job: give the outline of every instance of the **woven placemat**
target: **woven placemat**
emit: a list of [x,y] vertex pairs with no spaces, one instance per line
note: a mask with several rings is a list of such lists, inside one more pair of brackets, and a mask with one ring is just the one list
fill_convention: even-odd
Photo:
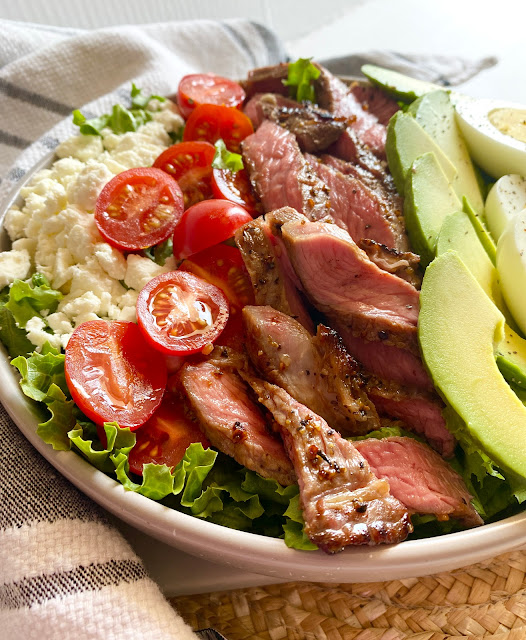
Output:
[[526,549],[499,556],[493,559],[450,572],[418,578],[371,583],[341,584],[298,582],[172,598],[171,603],[194,629],[212,627],[231,640],[343,640],[455,640],[479,638],[486,640],[526,640]]

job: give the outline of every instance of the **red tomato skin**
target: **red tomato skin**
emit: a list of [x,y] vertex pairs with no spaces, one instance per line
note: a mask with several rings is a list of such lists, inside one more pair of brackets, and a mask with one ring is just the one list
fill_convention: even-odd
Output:
[[[175,356],[185,356],[199,352],[216,340],[226,325],[229,317],[229,307],[227,298],[219,288],[192,274],[181,271],[174,271],[161,274],[149,281],[139,294],[137,302],[137,313],[138,325],[146,341],[156,350],[166,355]],[[172,334],[175,313],[172,318],[173,306],[170,306],[170,296],[173,288],[179,292],[188,293],[201,303],[206,304],[210,310],[214,313],[212,325],[196,335]],[[188,321],[188,317],[184,317],[182,321]],[[165,302],[167,306],[163,309]]]
[[97,199],[95,211],[95,221],[100,234],[108,243],[122,251],[138,251],[157,244],[167,239],[173,232],[183,213],[184,207],[183,195],[177,182],[160,169],[142,167],[124,171],[110,180],[102,190]]
[[135,430],[147,421],[161,402],[167,382],[167,372],[164,358],[148,345],[136,324],[131,322],[107,322],[102,320],[84,322],[76,328],[69,340],[65,356],[65,369],[66,381],[73,399],[86,416],[100,427],[106,422],[116,422],[121,426]]
[[136,433],[136,442],[129,455],[129,465],[132,472],[138,475],[142,475],[144,464],[152,462],[158,464],[165,464],[173,469],[182,459],[188,446],[195,442],[201,442],[203,448],[209,448],[211,444],[196,424],[186,417],[180,401],[174,394],[167,392],[157,410]]
[[176,143],[160,154],[153,164],[153,167],[163,170],[176,180],[183,193],[185,209],[202,200],[213,197],[211,181],[212,177],[212,163],[215,153],[215,147],[210,143],[202,141]]
[[251,120],[242,112],[235,108],[209,104],[202,104],[194,109],[187,121],[183,135],[183,141],[203,140],[213,144],[219,139],[223,139],[227,148],[231,151],[239,153],[241,142],[254,131]]
[[230,305],[230,315],[226,326],[215,343],[240,350],[244,350],[244,328],[242,320],[242,310],[245,305],[255,304],[252,284],[239,249],[225,244],[218,244],[193,255],[181,263],[179,269],[188,271],[219,287],[227,297]]
[[173,252],[176,259],[181,260],[232,237],[237,229],[244,224],[252,220],[252,216],[240,205],[221,199],[213,199],[198,203],[185,211],[174,232],[173,239]]
[[179,83],[177,95],[177,101],[180,111],[186,120],[198,105],[202,104],[207,104],[224,105],[230,107],[239,108],[243,103],[246,97],[243,88],[238,83],[223,77],[210,73],[203,73],[201,74],[191,74],[183,77]]
[[253,217],[259,215],[256,199],[252,191],[248,174],[245,169],[235,172],[235,173],[226,169],[221,169],[213,168],[212,173],[211,185],[214,197],[220,199],[225,199],[243,206]]

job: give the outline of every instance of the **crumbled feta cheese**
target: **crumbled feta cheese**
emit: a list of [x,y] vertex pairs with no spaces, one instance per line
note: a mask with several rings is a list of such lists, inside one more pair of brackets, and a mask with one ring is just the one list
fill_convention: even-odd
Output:
[[124,281],[127,286],[138,291],[139,291],[153,278],[170,270],[164,266],[160,266],[148,258],[133,254],[129,254],[127,260],[127,269]]
[[137,318],[136,317],[136,306],[127,306],[122,308],[122,309],[118,315],[117,320],[122,321],[136,322]]
[[24,237],[26,227],[28,220],[28,216],[17,207],[13,207],[7,211],[4,220],[4,226],[7,231],[9,236],[12,241]]
[[35,251],[37,245],[37,241],[35,239],[25,238],[24,237],[16,240],[12,243],[12,249],[16,250],[20,250],[25,249],[31,255],[33,255]]
[[102,140],[99,136],[91,135],[85,135],[79,134],[68,139],[59,145],[56,150],[56,153],[59,158],[62,158],[70,156],[86,163],[89,159],[96,159],[103,152],[103,145]]
[[27,337],[32,344],[35,345],[37,351],[40,351],[43,345],[47,342],[54,348],[61,348],[61,340],[59,335],[48,333],[45,329],[46,325],[43,319],[39,316],[33,316],[26,324]]
[[79,323],[78,318],[80,316],[85,316],[93,313],[96,317],[90,319],[96,319],[101,306],[101,299],[91,291],[86,291],[85,293],[70,300],[64,304],[59,305],[60,311],[66,316],[74,320],[77,325]]
[[75,261],[70,251],[66,248],[58,248],[56,252],[53,268],[53,275],[51,280],[51,284],[54,289],[61,289],[72,277],[73,273],[72,268],[75,263]]
[[94,245],[94,255],[102,269],[112,278],[121,281],[125,279],[127,264],[126,259],[122,253],[107,243],[102,242]]
[[104,186],[113,178],[113,174],[106,165],[95,161],[89,161],[78,174],[75,181],[73,182],[68,190],[68,200],[88,212],[94,211],[96,202],[99,195]]
[[6,286],[9,285],[17,279],[26,279],[30,271],[31,263],[30,255],[27,250],[22,249],[20,250],[13,250],[0,253],[0,289],[2,289]]
[[171,132],[177,132],[181,130],[184,125],[184,121],[182,117],[177,113],[168,108],[160,110],[153,114],[153,119],[162,125],[166,131]]

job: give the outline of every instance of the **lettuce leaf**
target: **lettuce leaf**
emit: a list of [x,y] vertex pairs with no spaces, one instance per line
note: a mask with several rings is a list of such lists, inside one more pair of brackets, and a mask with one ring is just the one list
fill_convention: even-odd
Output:
[[114,465],[110,458],[111,455],[117,455],[122,452],[124,456],[128,454],[136,443],[136,435],[128,428],[121,428],[116,422],[105,423],[103,427],[106,437],[107,446],[104,448],[99,440],[94,423],[84,423],[77,421],[74,429],[70,430],[67,435],[71,443],[81,454],[85,458],[98,469],[107,473],[114,471]]
[[30,282],[19,280],[15,280],[10,288],[8,300],[5,304],[5,308],[10,311],[18,326],[24,328],[29,320],[36,315],[40,315],[40,311],[47,310],[51,313],[55,311],[59,302],[63,296],[61,292],[51,288],[46,278],[41,274],[34,274]]
[[20,356],[12,360],[11,364],[17,368],[21,375],[21,379],[20,384],[25,395],[36,401],[47,404],[57,398],[55,393],[49,394],[51,386],[55,385],[61,390],[65,396],[70,397],[65,377],[64,368],[64,364],[65,356],[47,344],[43,346],[41,354],[34,352],[31,356],[27,357]]
[[73,123],[79,127],[81,135],[95,135],[102,136],[102,129],[109,128],[116,134],[137,131],[139,127],[147,122],[152,120],[152,115],[146,108],[149,102],[153,99],[163,102],[167,99],[157,95],[144,96],[141,91],[132,82],[131,95],[131,106],[129,109],[120,104],[113,105],[111,114],[104,114],[98,117],[88,120],[78,109],[73,111]]
[[241,155],[228,150],[223,140],[219,138],[214,145],[216,150],[212,163],[212,167],[217,169],[228,170],[234,173],[239,171],[244,168],[242,157]]
[[295,62],[289,64],[288,71],[288,76],[287,80],[283,80],[283,84],[289,87],[290,94],[297,102],[308,101],[313,103],[317,102],[313,83],[320,75],[320,70],[311,63],[311,58],[300,58]]
[[37,435],[48,444],[52,445],[53,449],[58,450],[69,450],[71,447],[71,442],[68,434],[72,428],[76,423],[76,419],[74,413],[75,406],[73,401],[63,392],[57,384],[51,382],[46,394],[46,404],[51,416],[47,421],[38,424],[37,431]]
[[12,313],[6,307],[6,302],[0,302],[0,341],[4,344],[10,357],[15,358],[18,356],[25,356],[34,351],[34,345],[28,340],[26,332],[18,326]]
[[319,548],[309,540],[304,530],[304,522],[299,501],[299,493],[291,499],[288,507],[284,514],[286,521],[283,526],[284,534],[284,540],[287,547],[304,550],[315,550]]

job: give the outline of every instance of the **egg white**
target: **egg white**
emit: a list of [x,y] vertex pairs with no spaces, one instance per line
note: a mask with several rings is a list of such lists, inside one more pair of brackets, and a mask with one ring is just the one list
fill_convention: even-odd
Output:
[[473,159],[481,168],[491,176],[497,179],[507,174],[513,174],[526,175],[526,143],[520,141],[499,131],[489,120],[488,116],[494,109],[511,108],[525,111],[526,106],[489,99],[474,99],[456,93],[452,98],[455,104],[457,122]]
[[524,334],[526,333],[526,210],[525,208],[508,223],[498,242],[496,264],[499,275],[501,290],[505,301],[513,317]]
[[493,185],[488,194],[485,204],[485,213],[488,226],[493,238],[497,241],[510,221],[520,212],[526,207],[526,177],[515,174],[511,174],[503,176]]

